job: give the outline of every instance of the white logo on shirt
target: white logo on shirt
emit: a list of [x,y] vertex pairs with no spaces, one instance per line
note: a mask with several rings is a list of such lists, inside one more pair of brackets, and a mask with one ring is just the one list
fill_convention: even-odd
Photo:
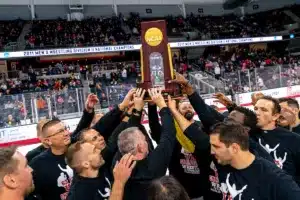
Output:
[[199,169],[197,161],[193,155],[193,154],[186,151],[185,150],[183,147],[181,150],[181,152],[184,156],[184,158],[180,159],[180,163],[182,167],[183,168],[185,173],[190,174],[200,174],[200,169]]
[[[242,193],[247,189],[247,185],[243,186],[240,190],[237,190],[236,185],[234,184],[231,185],[229,181],[230,177],[230,174],[228,174],[226,180],[226,184],[222,183],[221,184],[221,190],[223,194],[223,200],[227,200],[228,199],[232,200],[236,198],[234,197],[238,197],[239,200],[243,199],[242,198]],[[228,194],[229,191],[229,196]],[[254,200],[253,198],[252,200]]]
[[[110,197],[111,191],[111,184],[108,178],[105,177],[106,182],[108,183],[109,187],[107,187],[104,189],[105,193],[106,194],[102,194],[99,189],[98,192],[103,198],[107,198]],[[105,199],[103,200],[107,200],[109,199]]]
[[260,137],[259,139],[259,143],[262,148],[263,148],[270,154],[277,149],[280,145],[281,144],[278,144],[273,148],[270,147],[269,144],[264,145],[266,146],[262,145]]
[[209,180],[211,184],[211,191],[218,193],[221,193],[222,192],[220,188],[218,173],[217,169],[213,161],[212,161],[210,165],[210,168],[214,171],[214,175],[209,175]]
[[[66,192],[60,195],[61,200],[66,200],[70,187],[73,176],[73,171],[67,164],[66,169],[65,169],[60,166],[60,164],[58,164],[58,168],[62,171],[57,179],[57,186],[59,187],[63,187],[66,191]],[[67,176],[68,174],[68,178]]]
[[277,152],[276,152],[278,147],[280,146],[280,143],[275,146],[274,148],[269,148],[271,147],[267,144],[264,146],[263,144],[262,146],[261,139],[259,139],[259,143],[261,146],[262,147],[270,154],[273,152],[274,152],[274,161],[277,166],[282,169],[287,157],[287,153],[286,151],[283,158],[281,157],[277,157]]
[[281,170],[283,167],[283,165],[286,160],[287,154],[287,152],[285,152],[284,157],[285,158],[277,157],[276,149],[274,152],[275,165],[276,164]]

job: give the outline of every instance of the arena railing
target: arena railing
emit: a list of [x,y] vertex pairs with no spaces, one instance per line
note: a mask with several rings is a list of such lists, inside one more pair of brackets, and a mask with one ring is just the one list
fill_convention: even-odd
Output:
[[224,74],[224,77],[230,85],[229,87],[232,87],[236,93],[264,90],[269,89],[273,89],[281,87],[288,87],[294,85],[300,84],[300,65],[296,64],[292,65],[288,64],[286,65],[280,65],[266,66],[258,68],[255,68],[251,70],[239,70],[232,72]]

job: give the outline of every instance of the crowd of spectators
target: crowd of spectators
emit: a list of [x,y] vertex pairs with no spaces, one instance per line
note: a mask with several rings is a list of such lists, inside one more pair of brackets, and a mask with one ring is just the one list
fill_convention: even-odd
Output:
[[16,42],[22,30],[24,23],[24,21],[22,20],[16,20],[14,21],[0,21],[0,49],[4,48],[4,46],[10,42]]
[[[155,20],[160,18],[141,18],[138,13],[131,13],[129,17],[124,17],[121,13],[118,17],[104,18],[88,18],[81,21],[69,21],[61,19],[56,20],[34,21],[31,32],[25,36],[26,44],[28,48],[59,47],[79,47],[84,46],[107,45],[130,43],[132,41],[139,41],[140,35],[141,21]],[[283,12],[290,7],[243,16],[243,17],[232,14],[223,16],[203,16],[190,13],[185,20],[182,16],[167,16],[164,18],[167,23],[167,31],[169,36],[183,36],[182,32],[190,32],[197,30],[199,39],[215,39],[241,37],[260,36],[266,35],[271,33],[285,30],[284,25],[295,23],[289,16]],[[130,33],[124,31],[126,25],[131,29]],[[186,39],[190,39],[189,34]],[[133,37],[138,40],[132,40]]]
[[77,47],[86,46],[105,45],[109,45],[127,43],[130,37],[123,31],[122,26],[122,22],[120,18],[116,17],[112,17],[110,18],[87,18],[81,21],[69,21],[61,19],[55,20],[37,21],[33,21],[32,29],[30,33],[25,36],[26,42],[28,48],[42,48],[46,46],[49,47]]
[[272,51],[260,49],[234,48],[232,52],[227,52],[227,56],[213,55],[206,58],[201,57],[198,62],[199,70],[205,71],[214,74],[215,78],[220,79],[226,83],[227,88],[232,88],[236,92],[247,92],[254,91],[277,88],[278,87],[285,87],[298,84],[300,83],[300,60],[298,56],[278,55]]

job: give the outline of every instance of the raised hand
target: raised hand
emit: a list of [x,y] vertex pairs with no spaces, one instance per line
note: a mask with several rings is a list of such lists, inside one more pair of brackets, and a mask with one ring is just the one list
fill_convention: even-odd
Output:
[[172,112],[172,110],[176,110],[177,109],[176,106],[176,101],[172,99],[170,95],[168,97],[168,106]]
[[133,99],[133,95],[135,94],[136,90],[135,88],[134,88],[130,90],[127,94],[123,100],[124,101],[120,104],[119,105],[120,110],[124,111],[125,109],[129,107],[131,102]]
[[155,88],[150,88],[152,89],[148,89],[149,96],[150,96],[154,104],[155,103],[161,110],[163,107],[167,107],[166,103],[161,93],[162,93],[162,89],[160,88],[161,89]]
[[115,166],[113,170],[114,179],[115,183],[117,181],[124,185],[125,185],[131,175],[132,171],[136,164],[136,161],[134,161],[134,156],[129,153],[130,154],[125,154],[121,159]]
[[187,85],[188,84],[188,80],[186,80],[184,76],[177,72],[176,72],[175,76],[176,78],[172,80],[168,81],[171,83],[176,83],[182,85]]
[[218,99],[213,102],[215,102],[220,103],[226,107],[233,105],[233,102],[227,97],[222,93],[221,93],[217,92],[219,93],[214,94],[213,97],[214,98]]
[[144,105],[144,98],[146,90],[142,89],[143,88],[138,88],[135,93],[134,96],[134,100],[133,98],[134,104],[134,108],[140,111],[143,109]]
[[99,101],[98,96],[92,93],[90,94],[89,94],[85,103],[85,110],[90,113],[93,112],[95,106]]

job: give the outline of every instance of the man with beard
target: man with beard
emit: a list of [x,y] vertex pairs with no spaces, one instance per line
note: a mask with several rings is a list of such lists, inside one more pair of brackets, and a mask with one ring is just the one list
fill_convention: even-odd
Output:
[[[68,197],[68,200],[86,200],[84,199],[92,200],[96,200],[107,199],[110,197],[111,187],[111,183],[109,183],[108,187],[102,187],[108,184],[104,182],[111,182],[108,180],[103,178],[103,172],[102,168],[105,163],[100,150],[95,145],[88,143],[83,143],[80,141],[69,146],[66,156],[68,165],[75,170],[76,174],[77,172],[76,182],[72,183],[71,190]],[[135,165],[132,155],[128,154],[123,156],[130,160],[131,165]]]
[[[287,199],[294,200],[300,198],[300,189],[295,182],[292,177],[288,175],[271,162],[267,161],[256,154],[250,151],[248,129],[236,122],[229,120],[229,121],[217,124],[212,131],[209,136],[201,131],[198,127],[192,125],[187,128],[185,132],[192,141],[198,141],[196,150],[200,153],[207,152],[206,147],[210,150],[212,156],[207,155],[211,160],[210,168],[212,173],[210,174],[209,179],[213,184],[211,184],[210,192],[205,198],[210,200],[231,199],[248,200],[253,199],[257,200],[261,199],[268,200],[278,200]],[[210,146],[206,145],[209,140]]]
[[[76,142],[79,138],[76,136],[74,136],[72,141],[69,133],[62,122],[56,119],[50,121],[43,126],[42,133],[44,136],[46,144],[49,146],[49,149],[33,159],[30,163],[30,165],[34,170],[33,177],[36,188],[35,193],[40,196],[44,200],[65,200],[68,194],[73,176],[73,171],[66,163],[65,158],[65,154],[71,142]],[[101,134],[106,136],[112,133],[114,126],[118,126],[121,120],[121,116],[126,108],[127,108],[133,95],[134,91],[130,91],[126,96],[121,104],[117,106],[100,119],[93,128],[94,129]]]
[[23,200],[34,188],[32,177],[32,169],[28,165],[26,159],[20,152],[16,151],[16,147],[9,147],[5,148],[0,148],[0,180],[1,178],[0,185],[0,200]]
[[280,98],[279,100],[281,108],[287,109],[291,111],[294,114],[295,118],[294,122],[290,124],[289,125],[289,130],[290,130],[294,132],[300,134],[300,127],[299,110],[299,104],[297,100],[290,98]]
[[[199,119],[200,119],[203,126],[203,131],[207,133],[211,133],[211,127],[220,122],[230,119],[237,122],[242,124],[250,129],[250,135],[255,135],[257,130],[256,126],[256,122],[257,122],[255,113],[247,108],[241,107],[231,103],[230,99],[229,99],[224,95],[218,92],[215,96],[219,102],[227,106],[230,113],[229,113],[228,117],[226,117],[209,106],[205,102],[194,90],[191,84],[180,74],[176,73],[176,78],[173,82],[180,84],[183,92],[187,94],[190,102],[193,107],[198,115]],[[268,160],[273,160],[273,158],[257,143],[250,137],[250,149],[257,152],[260,156]]]
[[[199,162],[199,156],[195,155],[195,146],[184,134],[184,129],[181,128],[180,123],[180,118],[178,121],[174,114],[173,113],[173,115],[175,118],[176,138],[177,140],[175,144],[171,160],[169,166],[169,170],[170,174],[176,178],[183,186],[191,199],[203,199],[207,178],[204,179],[205,175],[201,170],[201,174],[198,164]],[[148,104],[149,114],[149,125],[151,133],[151,137],[158,143],[161,135],[161,126],[159,122],[156,105],[150,103]],[[195,114],[193,108],[189,102],[179,102],[178,106],[178,110],[181,115],[191,124],[201,127],[201,123],[193,119]],[[171,112],[172,110],[170,106]]]
[[257,118],[257,125],[260,129],[259,134],[256,134],[255,137],[256,141],[273,157],[277,166],[285,171],[295,179],[298,184],[300,184],[300,136],[281,127],[276,127],[276,123],[280,115],[281,108],[277,99],[267,96],[266,96],[259,99],[256,104],[254,108]]

